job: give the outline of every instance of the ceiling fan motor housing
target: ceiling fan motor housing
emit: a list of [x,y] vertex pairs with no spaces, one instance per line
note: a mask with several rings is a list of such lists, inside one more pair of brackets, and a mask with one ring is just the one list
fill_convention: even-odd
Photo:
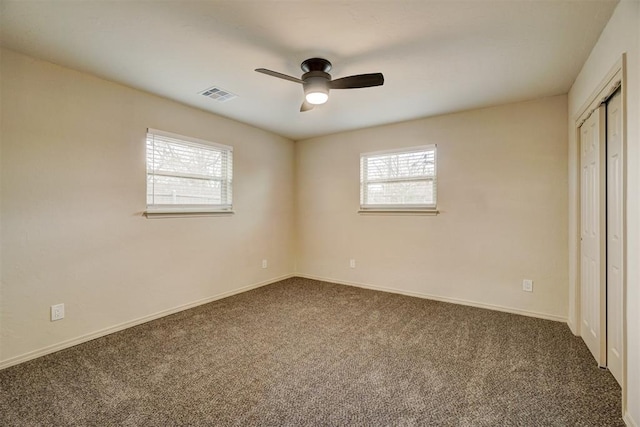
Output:
[[306,72],[302,76],[303,84],[305,92],[320,90],[326,93],[329,91],[329,83],[331,80],[331,75],[327,73],[332,67],[331,63],[328,60],[320,58],[311,58],[302,62],[301,69]]
[[303,84],[305,91],[313,89],[322,88],[328,92],[329,88],[329,83],[332,77],[327,73],[319,71],[312,71],[306,73],[302,76]]
[[328,60],[321,58],[311,58],[302,62],[301,69],[306,73],[314,71],[321,71],[327,74],[331,70],[332,64]]

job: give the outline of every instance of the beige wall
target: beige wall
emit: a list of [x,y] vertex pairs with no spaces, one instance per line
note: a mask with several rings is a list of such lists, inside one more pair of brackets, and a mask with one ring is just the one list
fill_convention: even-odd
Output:
[[572,267],[570,271],[570,324],[575,331],[578,323],[576,306],[578,302],[576,297],[577,283],[578,222],[577,143],[575,136],[575,119],[584,103],[589,99],[610,70],[626,51],[627,57],[627,85],[626,89],[627,117],[627,251],[627,291],[626,295],[627,307],[627,372],[626,376],[627,392],[627,407],[626,420],[629,425],[640,425],[640,262],[640,174],[640,2],[623,0],[618,5],[570,91],[568,124],[569,134],[570,220],[570,258]]
[[[390,289],[406,293],[460,301],[562,320],[566,319],[568,291],[567,226],[567,96],[558,96],[542,100],[471,111],[300,141],[296,148],[298,245],[297,272],[302,275]],[[438,144],[438,216],[359,215],[359,153],[425,144]],[[525,278],[534,280],[534,293],[523,292],[520,285]],[[349,268],[350,258],[356,259],[356,269]]]
[[[1,74],[2,105],[1,194],[2,280],[0,298],[0,364],[18,360],[22,356],[151,315],[290,274],[293,269],[293,181],[294,143],[268,132],[84,74],[3,50]],[[234,216],[167,219],[147,219],[141,216],[146,204],[145,135],[147,126],[234,146]],[[66,319],[56,322],[49,321],[49,306],[56,303],[66,304]],[[270,261],[267,269],[260,268],[263,257]]]

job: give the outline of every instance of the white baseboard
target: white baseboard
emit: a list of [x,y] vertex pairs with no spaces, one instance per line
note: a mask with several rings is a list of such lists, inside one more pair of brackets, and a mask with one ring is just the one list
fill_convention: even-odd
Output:
[[623,420],[628,427],[639,427],[639,424],[635,422],[633,418],[631,416],[628,411],[626,412],[625,412],[623,416]]
[[456,304],[464,305],[521,315],[566,323],[568,319],[565,317],[532,311],[518,309],[514,308],[491,304],[456,298],[446,297],[435,295],[379,286],[356,282],[346,281],[330,278],[322,277],[299,273],[295,273],[294,276],[327,282],[392,293]]
[[107,335],[179,312],[247,291],[274,283],[295,276],[294,274],[288,274],[279,277],[256,283],[237,289],[212,296],[175,307],[158,312],[116,325],[93,332],[68,340],[20,355],[1,361],[0,362],[0,370],[15,365],[49,354],[101,337]]

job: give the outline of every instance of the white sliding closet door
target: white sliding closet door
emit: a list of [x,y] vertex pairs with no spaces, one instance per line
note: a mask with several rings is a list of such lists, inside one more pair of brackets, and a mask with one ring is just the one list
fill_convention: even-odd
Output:
[[621,383],[622,373],[622,354],[623,338],[622,334],[623,320],[622,316],[623,310],[623,202],[623,161],[621,95],[619,91],[607,102],[607,139],[606,143],[607,161],[607,367],[619,383]]
[[606,304],[605,269],[601,267],[606,255],[606,249],[604,236],[606,232],[605,192],[605,107],[601,104],[580,127],[581,209],[581,271],[580,275],[581,303],[581,336],[601,367],[606,366]]

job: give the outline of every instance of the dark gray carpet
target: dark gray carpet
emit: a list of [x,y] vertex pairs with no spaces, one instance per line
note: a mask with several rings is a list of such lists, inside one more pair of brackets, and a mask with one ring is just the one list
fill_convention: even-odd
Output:
[[566,324],[304,279],[294,278],[182,312],[0,371],[0,425],[89,426],[259,425],[264,426],[342,425],[547,426],[622,426],[620,388],[608,372],[598,369],[583,342],[571,334]]

